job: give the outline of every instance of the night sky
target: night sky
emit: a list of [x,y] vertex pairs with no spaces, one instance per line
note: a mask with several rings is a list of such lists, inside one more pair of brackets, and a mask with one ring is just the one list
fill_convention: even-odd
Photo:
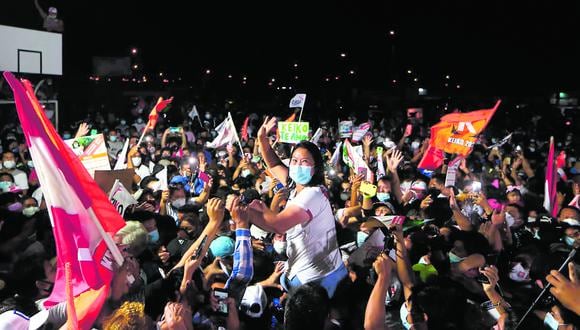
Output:
[[[40,0],[42,7],[56,6],[65,23],[64,44],[65,76],[86,78],[91,71],[91,55],[125,56],[133,46],[138,48],[145,71],[151,74],[161,71],[188,79],[196,80],[209,68],[218,78],[232,74],[238,81],[243,74],[252,82],[266,85],[270,77],[289,84],[295,74],[308,84],[324,84],[324,77],[347,76],[349,70],[355,70],[355,84],[360,87],[377,88],[388,85],[392,79],[402,79],[409,68],[426,88],[443,84],[445,75],[451,75],[451,82],[469,90],[497,93],[532,94],[579,87],[580,61],[580,13],[578,5],[553,1],[529,1],[516,4],[512,1],[432,1],[421,3],[414,1],[328,1],[288,2],[158,1],[84,1]],[[32,0],[3,1],[0,13],[0,24],[41,29],[41,21],[36,12]],[[388,36],[390,29],[395,31],[395,37]],[[342,52],[347,53],[345,59],[338,56]],[[291,67],[298,62],[299,68]]]

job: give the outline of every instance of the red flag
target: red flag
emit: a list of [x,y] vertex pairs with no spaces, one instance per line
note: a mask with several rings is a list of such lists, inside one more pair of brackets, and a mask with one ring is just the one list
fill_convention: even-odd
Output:
[[544,201],[543,205],[546,210],[554,217],[556,217],[558,212],[557,195],[557,186],[558,176],[555,155],[554,139],[555,138],[551,137],[550,142],[549,153],[547,158],[547,162],[545,174],[545,184]]
[[246,141],[248,141],[248,133],[249,115],[244,121],[241,131],[241,140]]
[[451,154],[457,154],[463,156],[467,156],[472,150],[473,146],[477,140],[478,136],[486,127],[502,100],[499,100],[492,109],[479,110],[466,113],[454,113],[448,114],[442,117],[440,122],[431,127],[431,132],[430,145]]
[[163,111],[173,100],[173,97],[169,98],[170,99],[165,100],[161,97],[160,96],[156,104],[151,111],[149,115],[149,120],[147,125],[148,129],[153,129],[155,126],[157,122],[159,115],[159,113]]
[[118,264],[122,264],[123,259],[111,237],[126,224],[105,194],[94,181],[73,151],[63,142],[46,116],[34,94],[31,84],[25,80],[21,83],[8,71],[3,74],[13,91],[18,115],[43,192],[53,227],[57,251],[57,272],[53,290],[44,304],[48,307],[67,300],[69,326],[78,329],[90,329],[95,321],[108,294],[111,280],[113,276],[111,255]]
[[434,147],[429,145],[425,151],[423,156],[417,168],[430,170],[434,171],[442,165],[444,161],[444,155],[443,151]]

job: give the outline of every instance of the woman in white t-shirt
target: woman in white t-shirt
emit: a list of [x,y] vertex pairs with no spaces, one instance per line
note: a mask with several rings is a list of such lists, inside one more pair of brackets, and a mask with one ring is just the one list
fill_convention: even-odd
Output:
[[266,119],[264,123],[258,132],[258,139],[260,143],[260,152],[270,171],[275,177],[287,187],[291,187],[290,198],[284,210],[279,213],[272,212],[263,202],[256,200],[250,204],[248,210],[252,223],[265,230],[276,233],[287,234],[287,246],[288,266],[281,280],[281,284],[288,289],[310,282],[317,281],[326,289],[331,298],[339,281],[348,274],[342,262],[337,242],[334,217],[324,185],[324,173],[322,155],[317,146],[310,142],[303,141],[295,146],[291,155],[289,167],[285,166],[270,146],[267,134],[276,126],[276,118]]

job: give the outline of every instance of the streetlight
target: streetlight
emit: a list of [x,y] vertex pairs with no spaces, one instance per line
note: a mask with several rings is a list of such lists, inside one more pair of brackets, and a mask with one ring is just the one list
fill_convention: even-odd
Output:
[[137,48],[132,48],[131,50],[131,54],[134,55],[136,55],[138,51]]
[[395,31],[394,30],[390,30],[389,33],[390,36],[394,36],[395,35]]

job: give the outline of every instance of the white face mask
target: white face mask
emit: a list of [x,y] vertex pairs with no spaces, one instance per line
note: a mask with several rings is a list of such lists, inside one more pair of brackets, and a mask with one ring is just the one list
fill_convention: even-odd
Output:
[[547,312],[545,317],[544,320],[544,325],[549,329],[553,330],[557,330],[560,324],[559,323],[553,316],[551,312]]
[[6,160],[8,161],[4,161],[3,164],[4,168],[8,169],[12,169],[15,168],[16,164],[17,163],[13,160]]
[[22,210],[23,215],[27,217],[31,217],[35,214],[40,210],[39,207],[31,206],[29,207],[27,207]]
[[287,242],[285,241],[274,241],[273,244],[273,248],[276,253],[280,255],[284,255],[286,252]]
[[244,169],[242,170],[240,175],[245,178],[249,176],[250,174],[251,176],[251,171],[248,169]]
[[511,270],[509,276],[510,279],[516,282],[526,282],[530,280],[529,275],[529,270],[527,270],[520,264],[522,263],[517,263]]
[[131,160],[133,164],[135,167],[139,167],[141,165],[142,161],[141,157],[132,157]]
[[172,203],[173,207],[178,208],[184,207],[183,206],[187,203],[186,202],[185,198],[181,198],[174,200]]

